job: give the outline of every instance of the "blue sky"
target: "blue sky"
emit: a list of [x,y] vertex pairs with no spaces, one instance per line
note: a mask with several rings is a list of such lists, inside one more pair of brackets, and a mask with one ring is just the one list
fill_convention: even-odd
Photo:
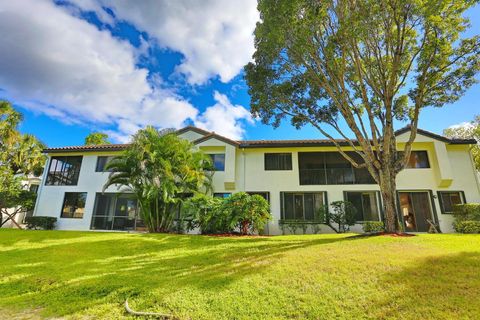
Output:
[[[249,62],[253,49],[252,33],[258,17],[255,0],[221,1],[141,1],[80,0],[56,1],[23,0],[0,3],[0,32],[2,39],[0,46],[0,98],[11,100],[25,117],[21,130],[35,135],[50,146],[74,145],[82,144],[85,136],[92,131],[106,131],[115,142],[127,141],[130,134],[149,123],[160,127],[180,127],[189,123],[236,139],[279,139],[322,138],[313,128],[297,130],[286,123],[276,130],[250,118],[248,88],[243,80],[242,66]],[[438,133],[450,126],[472,120],[479,113],[480,85],[475,85],[456,103],[441,109],[425,109],[421,116],[420,127]],[[467,34],[480,34],[480,15],[479,5],[467,12],[472,19],[472,27]]]

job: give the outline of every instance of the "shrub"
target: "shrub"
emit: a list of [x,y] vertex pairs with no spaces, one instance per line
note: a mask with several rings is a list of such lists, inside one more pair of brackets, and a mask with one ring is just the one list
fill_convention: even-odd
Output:
[[363,224],[363,231],[367,233],[380,232],[384,231],[384,223],[380,221],[365,221]]
[[480,221],[480,203],[468,203],[466,204],[454,205],[453,208],[453,215],[455,219],[455,221],[463,221],[467,220],[474,221]]
[[356,223],[355,215],[356,213],[356,209],[351,202],[347,201],[336,201],[331,203],[332,210],[329,214],[329,219],[337,224],[338,224],[338,232],[340,233],[348,231],[350,227]]
[[35,230],[39,229],[50,230],[54,229],[57,219],[56,217],[40,216],[34,216],[30,217],[26,217],[25,220],[28,229],[35,229]]
[[474,221],[465,220],[461,221],[455,221],[453,225],[456,232],[461,233],[480,233],[480,221]]
[[238,230],[243,234],[258,232],[262,232],[265,225],[271,219],[271,215],[268,202],[259,195],[249,195],[242,191],[224,199],[205,195],[197,195],[186,201],[184,207],[185,216],[182,218],[188,221],[186,229],[190,230],[196,227],[200,227],[202,233],[230,233]]

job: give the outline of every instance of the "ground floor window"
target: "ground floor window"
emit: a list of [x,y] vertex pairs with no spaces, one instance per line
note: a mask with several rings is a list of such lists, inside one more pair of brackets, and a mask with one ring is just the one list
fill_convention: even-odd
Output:
[[64,198],[61,214],[61,218],[77,218],[79,219],[83,217],[85,206],[87,196],[87,192],[66,192]]
[[223,198],[227,198],[231,196],[231,193],[214,193],[213,195],[214,197]]
[[282,219],[287,220],[318,221],[322,215],[320,210],[325,210],[326,198],[325,192],[309,192],[305,193],[289,192],[281,192],[281,211]]
[[137,200],[132,198],[132,196],[127,194],[98,194],[96,195],[94,211],[91,224],[91,229],[95,230],[99,229],[104,230],[135,230],[144,228],[143,223],[139,216],[139,212],[137,202]]
[[356,210],[356,221],[380,221],[379,199],[379,195],[377,191],[349,191],[344,193],[345,200],[352,203]]
[[269,202],[270,202],[270,193],[268,192],[261,192],[254,191],[250,192],[246,192],[247,194],[252,195],[259,195]]
[[452,214],[454,205],[462,204],[465,203],[465,197],[463,192],[457,191],[438,191],[438,197],[440,204],[442,214]]

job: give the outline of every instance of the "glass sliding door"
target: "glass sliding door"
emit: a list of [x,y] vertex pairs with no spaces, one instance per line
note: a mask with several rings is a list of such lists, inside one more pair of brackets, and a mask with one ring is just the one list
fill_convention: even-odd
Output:
[[434,222],[430,197],[429,192],[399,192],[400,211],[404,222],[405,230],[412,232],[427,232],[430,225],[428,221]]
[[96,197],[94,211],[92,218],[91,227],[92,230],[135,230],[143,227],[143,223],[139,217],[137,201],[129,195],[121,194],[97,194]]

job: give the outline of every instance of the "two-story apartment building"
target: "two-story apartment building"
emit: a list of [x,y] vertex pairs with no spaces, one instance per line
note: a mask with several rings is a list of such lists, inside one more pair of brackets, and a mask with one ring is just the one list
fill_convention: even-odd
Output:
[[[339,153],[330,140],[272,140],[234,141],[214,133],[192,127],[187,127],[176,132],[180,137],[190,140],[198,148],[211,155],[216,168],[213,181],[215,195],[224,197],[239,191],[261,194],[269,201],[274,219],[268,225],[266,231],[270,234],[280,234],[279,220],[285,219],[312,220],[320,207],[337,200],[349,200],[357,209],[357,224],[351,230],[360,232],[362,221],[382,220],[382,206],[379,188],[365,169],[355,169]],[[38,216],[53,216],[58,218],[57,229],[74,230],[133,230],[142,228],[136,201],[124,195],[117,197],[118,190],[111,186],[102,194],[102,188],[109,174],[104,168],[110,157],[118,154],[128,145],[120,144],[67,147],[47,149],[48,159],[34,213]],[[476,144],[475,140],[451,139],[419,129],[408,167],[399,174],[397,179],[398,197],[398,212],[406,231],[425,232],[429,227],[428,220],[438,224],[442,232],[452,232],[452,205],[467,202],[480,202],[480,185],[470,152],[471,145]],[[399,149],[407,139],[409,129],[405,128],[396,132]],[[323,226],[321,232],[333,232],[329,227]],[[352,152],[345,142],[345,151]]]

